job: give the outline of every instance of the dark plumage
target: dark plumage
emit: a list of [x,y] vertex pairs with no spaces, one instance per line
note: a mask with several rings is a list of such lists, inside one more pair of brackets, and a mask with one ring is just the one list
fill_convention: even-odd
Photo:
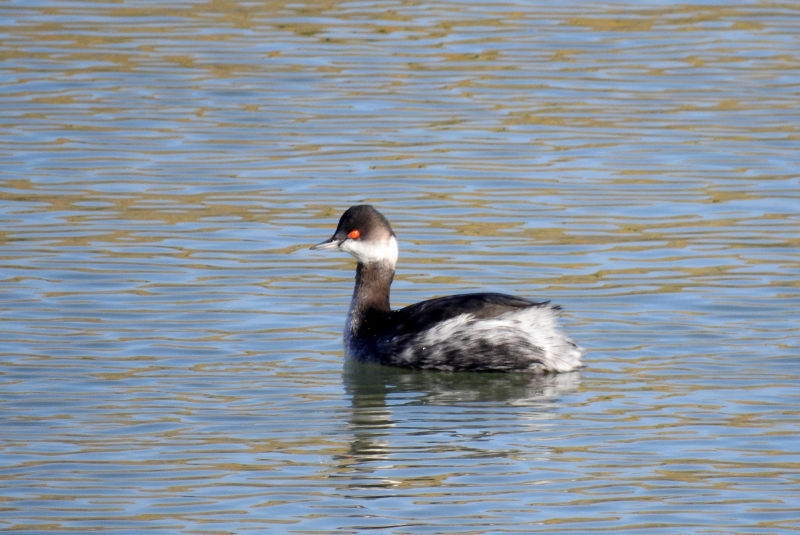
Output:
[[348,209],[341,218],[333,237],[311,249],[340,249],[351,253],[358,261],[355,286],[344,334],[346,354],[353,359],[412,368],[448,370],[560,372],[579,368],[583,350],[560,332],[557,325],[558,306],[497,293],[481,293],[457,295],[428,300],[394,311],[390,309],[389,295],[397,257],[396,237],[387,220],[370,205],[360,205]]

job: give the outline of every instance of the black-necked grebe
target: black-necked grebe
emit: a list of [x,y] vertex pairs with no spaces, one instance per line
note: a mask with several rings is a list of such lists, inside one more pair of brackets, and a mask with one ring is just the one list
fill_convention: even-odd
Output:
[[496,293],[480,293],[456,295],[428,300],[397,310],[391,310],[389,298],[398,252],[396,236],[386,218],[370,205],[351,206],[342,216],[334,235],[328,240],[311,248],[317,250],[344,250],[358,260],[354,291],[344,330],[345,355],[356,360],[420,369],[514,372],[566,372],[580,367],[584,351],[560,331],[557,323],[559,307],[548,302],[533,302],[522,298]]

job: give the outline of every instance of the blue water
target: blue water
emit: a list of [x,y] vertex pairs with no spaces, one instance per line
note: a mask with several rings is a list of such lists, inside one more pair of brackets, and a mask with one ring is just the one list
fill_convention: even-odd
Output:
[[[31,532],[339,534],[380,530],[387,533],[794,533],[800,530],[800,315],[800,106],[800,9],[791,2],[600,3],[409,3],[25,2],[0,5],[0,530]],[[307,250],[330,235],[343,209],[363,201],[376,205],[392,222],[402,248],[392,295],[394,307],[461,291],[500,291],[562,304],[565,328],[588,352],[580,372],[542,378],[511,375],[416,372],[344,363],[340,335],[352,287],[353,259]]]

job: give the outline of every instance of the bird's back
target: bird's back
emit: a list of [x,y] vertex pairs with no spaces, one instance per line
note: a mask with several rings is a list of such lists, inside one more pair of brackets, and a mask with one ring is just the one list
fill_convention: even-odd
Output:
[[560,308],[547,302],[535,302],[509,295],[493,293],[476,293],[444,297],[425,301],[391,312],[379,320],[380,325],[375,325],[370,336],[364,339],[351,341],[352,353],[361,360],[372,360],[369,356],[379,356],[379,360],[386,364],[414,368],[447,370],[496,371],[529,371],[533,372],[568,371],[579,366],[583,351],[558,330],[557,319]]

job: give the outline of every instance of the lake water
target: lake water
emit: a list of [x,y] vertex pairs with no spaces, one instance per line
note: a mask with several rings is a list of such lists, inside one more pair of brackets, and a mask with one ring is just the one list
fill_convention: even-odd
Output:
[[[800,532],[800,7],[797,2],[352,2],[114,1],[11,0],[0,6],[0,530],[23,532],[389,534],[586,533],[778,534]],[[558,376],[426,373],[344,364],[340,335],[352,288],[353,260],[307,249],[330,236],[343,209],[363,201],[376,205],[392,222],[402,245],[392,304],[403,306],[432,296],[494,290],[562,304],[565,329],[588,350],[584,370]]]

